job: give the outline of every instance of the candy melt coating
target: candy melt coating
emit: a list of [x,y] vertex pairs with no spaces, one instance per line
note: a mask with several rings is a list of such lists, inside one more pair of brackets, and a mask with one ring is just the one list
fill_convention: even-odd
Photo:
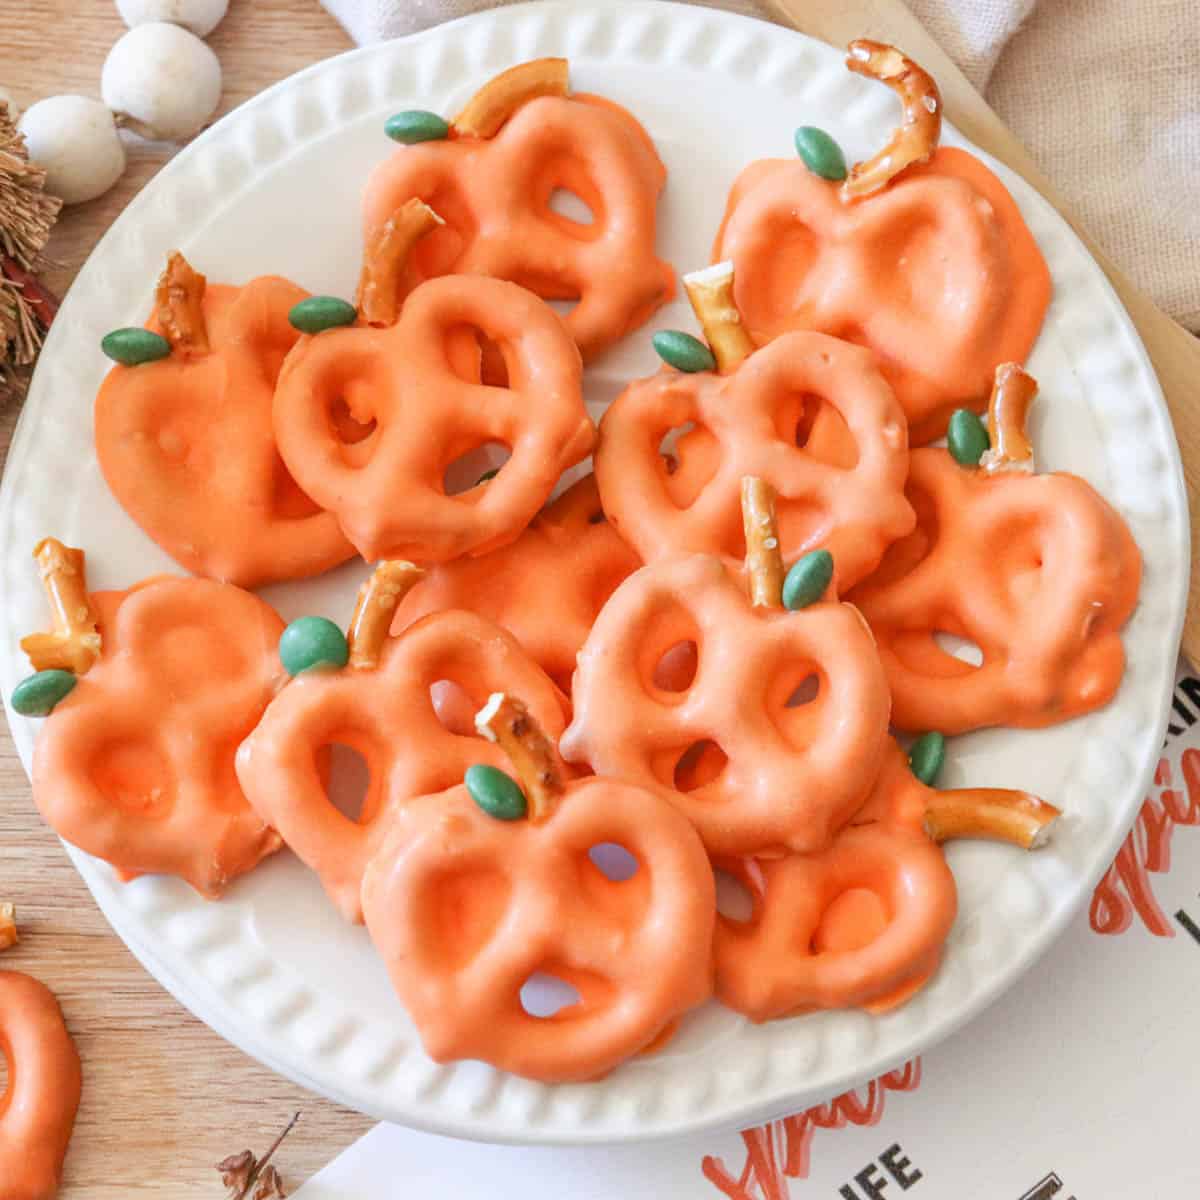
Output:
[[[449,276],[426,281],[406,298],[398,324],[385,328],[361,326],[331,330],[298,343],[284,362],[274,400],[274,425],[281,455],[306,493],[329,510],[365,559],[400,558],[432,563],[483,552],[516,539],[547,498],[561,473],[589,454],[596,432],[582,402],[580,357],[556,314],[529,292],[513,284],[478,276]],[[509,447],[512,456],[495,479],[454,497],[445,493],[444,475],[449,465],[469,451],[491,442]],[[481,356],[476,329],[499,346],[507,371],[506,387],[480,383]]]
[[997,364],[1007,361],[1023,362],[1038,335],[1052,290],[1046,265],[1012,198],[997,177],[977,158],[960,149],[941,147],[927,163],[911,167],[881,192],[847,205],[840,200],[838,184],[821,179],[796,160],[762,160],[747,167],[732,186],[712,261],[734,261],[736,302],[755,341],[761,343],[791,329],[816,329],[865,345],[875,350],[909,421],[911,443],[918,446],[943,434],[951,412],[962,405],[984,410]]
[[[740,561],[745,551],[739,495],[743,476],[760,476],[775,489],[781,553],[788,562],[819,546],[832,551],[838,590],[846,589],[874,569],[889,543],[912,529],[914,517],[903,491],[908,459],[903,414],[868,351],[822,334],[799,332],[782,336],[747,359],[731,375],[663,373],[631,384],[605,412],[594,465],[601,496],[613,525],[647,561],[678,552],[718,553]],[[657,451],[665,434],[692,423],[674,444],[675,467]]]
[[[415,797],[460,783],[468,767],[481,763],[511,772],[511,763],[498,747],[476,735],[471,719],[494,691],[509,690],[522,699],[543,729],[556,739],[566,724],[566,699],[506,631],[470,612],[453,610],[425,617],[385,644],[378,668],[301,674],[279,692],[237,754],[237,775],[251,803],[305,864],[316,872],[331,899],[348,920],[361,921],[360,891],[363,873],[396,813]],[[365,757],[370,781],[357,821],[343,814],[329,800],[323,775],[329,746],[346,745]]]
[[726,864],[751,892],[755,909],[747,922],[720,915],[714,940],[717,998],[757,1022],[814,1009],[862,1007],[878,1013],[905,1001],[934,971],[957,911],[957,888],[940,848],[921,832],[926,790],[910,773],[906,760],[894,743],[889,743],[880,777],[863,812],[821,853]]
[[46,721],[35,746],[32,793],[43,818],[64,839],[113,865],[124,876],[158,873],[178,875],[209,899],[217,897],[232,880],[278,849],[281,839],[250,809],[234,775],[234,751],[257,723],[282,677],[276,649],[284,623],[264,601],[235,587],[206,580],[157,577],[124,592],[95,593],[103,642],[102,656]]
[[[412,282],[449,273],[486,275],[522,284],[546,299],[579,299],[565,322],[586,360],[644,323],[675,292],[672,268],[655,255],[656,205],[667,175],[647,133],[627,111],[601,98],[577,94],[569,97],[543,96],[523,104],[492,139],[458,138],[399,148],[373,171],[363,197],[366,240],[408,199],[418,196],[434,207],[447,224],[424,240],[413,255]],[[559,188],[575,194],[591,209],[591,222],[576,221],[550,208],[551,198]]]
[[[749,606],[743,581],[715,557],[688,556],[654,562],[631,575],[608,600],[580,654],[573,686],[574,718],[560,744],[567,761],[588,764],[595,772],[658,790],[693,822],[711,855],[736,855],[822,848],[862,803],[874,781],[886,741],[889,706],[887,686],[869,631],[851,606],[825,602],[795,613]],[[670,650],[688,642],[696,643],[696,675],[681,692],[664,686],[658,665]],[[815,699],[789,707],[796,691],[813,675],[819,685]],[[708,741],[719,749],[697,759],[696,747]]]
[[186,570],[248,587],[320,573],[354,554],[331,514],[320,511],[289,475],[277,453],[271,420],[272,394],[283,357],[301,335],[288,323],[288,312],[308,294],[280,277],[261,277],[241,288],[209,283],[201,304],[212,350],[204,355],[176,351],[161,361],[134,367],[115,367],[105,379],[95,402],[95,440],[99,463],[112,493],[139,526]]
[[[572,783],[545,822],[498,822],[480,811],[463,786],[423,798],[400,811],[383,847],[368,868],[362,894],[368,930],[429,1054],[436,1062],[475,1058],[544,1083],[596,1079],[656,1041],[680,1015],[709,998],[712,986],[711,943],[715,910],[714,880],[701,843],[685,818],[653,794],[615,780],[590,778]],[[533,1016],[522,1007],[521,988],[536,973],[547,973],[575,987],[581,1000],[548,1018]],[[623,882],[607,878],[589,857],[590,849],[607,844],[623,846],[637,861],[637,871]]]
[[640,560],[607,521],[601,506],[594,476],[585,476],[539,513],[515,542],[483,556],[461,559],[433,567],[399,604],[392,628],[398,633],[420,617],[440,609],[461,608],[480,614],[512,632],[525,650],[564,691],[569,691],[577,655],[603,605],[621,581],[640,565]]
[[81,1095],[82,1075],[79,1055],[64,1022],[57,1000],[43,984],[25,974],[0,970],[0,1054],[7,1066],[8,1088],[0,1097],[0,1186],[4,1200],[52,1200],[57,1193]]
[[[1125,664],[1119,632],[1136,605],[1141,575],[1141,557],[1121,517],[1083,480],[1068,474],[987,473],[960,468],[945,450],[929,448],[911,454],[908,494],[919,516],[916,530],[889,550],[875,575],[850,596],[872,626],[893,695],[893,724],[908,731],[939,730],[949,735],[994,725],[1036,727],[1060,722],[1107,704],[1117,689]],[[935,634],[949,633],[975,644],[983,654],[980,666],[961,660],[939,646]]]

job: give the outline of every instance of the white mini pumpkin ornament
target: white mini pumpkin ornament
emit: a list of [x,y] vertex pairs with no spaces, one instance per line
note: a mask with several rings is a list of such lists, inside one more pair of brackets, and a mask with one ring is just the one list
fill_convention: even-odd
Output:
[[166,22],[183,27],[198,37],[203,38],[213,31],[226,14],[229,0],[116,0],[116,5],[123,20],[130,29],[151,22]]
[[78,204],[97,197],[113,186],[125,169],[126,156],[112,113],[99,101],[76,95],[60,95],[39,101],[26,110],[17,126],[24,137],[30,159],[46,171],[45,187],[47,192],[62,199],[65,204]]

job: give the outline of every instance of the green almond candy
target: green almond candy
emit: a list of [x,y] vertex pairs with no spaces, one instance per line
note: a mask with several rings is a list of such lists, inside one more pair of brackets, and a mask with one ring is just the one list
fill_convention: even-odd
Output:
[[111,331],[101,340],[101,348],[104,354],[117,363],[127,366],[135,366],[165,358],[171,354],[171,344],[161,335],[140,327],[126,327]]
[[346,637],[337,625],[324,617],[307,616],[296,619],[287,626],[280,638],[279,654],[283,667],[292,676],[315,669],[344,667],[348,661],[349,651]]
[[476,486],[480,485],[493,479],[499,474],[499,468],[493,468],[481,474],[477,481]]
[[940,732],[932,731],[922,735],[912,745],[909,755],[910,768],[918,780],[927,786],[935,786],[945,762],[945,738]]
[[834,565],[832,553],[823,549],[805,554],[792,565],[785,578],[782,589],[782,599],[786,610],[795,611],[807,607],[820,600],[828,588],[832,579]]
[[22,716],[43,717],[49,715],[57,705],[70,693],[77,683],[77,678],[72,671],[54,669],[41,671],[22,680],[13,691],[11,699],[12,708]]
[[386,135],[393,140],[405,144],[414,144],[429,141],[446,139],[450,132],[450,124],[438,114],[423,110],[407,110],[395,114],[388,119],[384,127]]
[[986,427],[978,415],[968,409],[958,409],[951,416],[947,432],[947,440],[950,453],[958,463],[964,466],[976,466],[990,446],[990,440]]
[[464,781],[469,794],[482,811],[497,820],[510,821],[522,819],[527,815],[527,800],[520,786],[505,772],[489,765],[477,764],[469,767],[465,774]]
[[843,181],[847,176],[847,167],[844,155],[839,145],[828,133],[818,127],[802,126],[795,130],[794,139],[796,151],[808,170],[822,178],[833,181]]
[[682,331],[672,330],[663,330],[654,334],[652,340],[653,348],[665,362],[683,372],[692,373],[716,370],[715,358],[707,345],[692,335]]
[[329,329],[352,324],[357,319],[357,311],[354,305],[340,298],[331,296],[312,296],[298,303],[289,310],[288,320],[293,327],[305,334],[316,334]]

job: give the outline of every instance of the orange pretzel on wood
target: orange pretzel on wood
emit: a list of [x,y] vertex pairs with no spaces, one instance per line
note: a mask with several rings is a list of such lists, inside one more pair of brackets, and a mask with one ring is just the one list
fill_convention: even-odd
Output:
[[101,469],[114,496],[138,525],[182,566],[192,572],[249,587],[321,573],[354,554],[332,515],[322,511],[298,486],[279,457],[272,427],[272,398],[281,363],[300,335],[288,322],[289,311],[309,293],[280,277],[260,277],[243,286],[210,284],[174,251],[159,281],[155,313],[148,326],[161,331],[173,347],[168,357],[136,366],[114,366],[103,383],[95,401],[95,445]]
[[[463,785],[424,797],[399,812],[383,846],[369,864],[362,889],[366,925],[429,1055],[438,1062],[472,1058],[545,1083],[596,1079],[633,1055],[661,1044],[679,1017],[711,995],[711,944],[715,913],[714,880],[702,845],[686,819],[653,793],[616,779],[588,778],[553,787],[550,805],[528,819],[501,821],[483,812]],[[532,803],[549,776],[561,780],[563,767],[544,731],[504,694],[479,715],[490,727],[512,728],[503,714],[520,721],[518,775]],[[575,987],[580,999],[548,1019],[532,1015],[522,1004],[522,987],[540,973]],[[617,845],[628,853],[637,867],[631,878],[612,878],[591,857],[598,847]]]
[[88,595],[86,576],[86,557],[83,550],[66,546],[56,538],[45,538],[38,543],[33,552],[52,613],[53,632],[28,634],[19,643],[35,671],[60,669],[83,675],[87,673],[101,653],[102,639],[97,627],[97,613]]
[[[436,208],[446,222],[416,249],[408,274],[408,285],[445,274],[480,274],[520,284],[546,300],[578,301],[564,321],[587,361],[641,325],[674,294],[674,272],[656,253],[657,203],[667,173],[648,135],[629,112],[600,97],[568,93],[566,59],[543,59],[513,67],[483,87],[455,120],[450,139],[400,146],[372,173],[364,198],[364,236],[367,243],[402,204],[416,196]],[[572,193],[590,210],[590,217],[576,219],[550,206],[558,193]]]
[[122,592],[98,592],[94,597],[105,642],[102,657],[47,719],[36,744],[32,774],[34,799],[44,819],[63,839],[112,864],[123,878],[155,873],[179,875],[207,898],[215,898],[235,879],[281,846],[280,839],[249,807],[234,776],[235,749],[256,725],[281,679],[277,648],[284,622],[260,598],[225,583],[161,576]]
[[928,161],[937,147],[940,137],[942,117],[942,100],[935,81],[927,72],[891,45],[858,38],[849,44],[846,65],[850,71],[884,82],[900,96],[903,107],[903,121],[887,144],[873,157],[852,166],[841,188],[842,200],[854,200],[879,191],[910,166]]
[[4,1200],[52,1200],[57,1194],[81,1096],[82,1074],[79,1056],[54,995],[41,982],[19,972],[0,971],[0,1057],[6,1062],[8,1083],[0,1105],[0,1161],[4,1168]]

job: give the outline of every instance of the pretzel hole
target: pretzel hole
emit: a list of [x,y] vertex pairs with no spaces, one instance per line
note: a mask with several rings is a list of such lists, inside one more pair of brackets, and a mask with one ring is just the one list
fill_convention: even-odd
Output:
[[355,403],[356,396],[349,397],[338,395],[330,402],[327,412],[328,427],[331,437],[340,449],[342,459],[347,465],[356,466],[363,464],[369,452],[368,444],[377,430],[377,423],[369,408]]
[[806,676],[789,695],[785,703],[786,708],[798,708],[812,703],[817,699],[820,689],[820,679],[815,672]]
[[639,869],[638,859],[626,848],[616,843],[609,842],[595,845],[588,850],[588,857],[598,870],[610,881],[620,883],[632,879]]
[[686,748],[676,763],[673,774],[673,784],[677,791],[692,792],[714,782],[721,774],[728,763],[728,757],[718,744],[710,739],[701,739]]
[[935,630],[932,635],[934,641],[945,654],[973,667],[981,667],[985,658],[979,645],[970,640],[946,631]]
[[448,463],[443,474],[443,489],[446,496],[455,496],[469,492],[477,486],[486,487],[486,483],[479,486],[480,476],[492,469],[501,468],[511,456],[511,449],[499,442],[488,442],[474,447]]
[[438,965],[452,971],[465,966],[492,940],[508,909],[512,888],[508,878],[501,869],[474,864],[468,868],[444,873],[423,893],[416,912],[412,916],[428,934],[427,946]]
[[520,997],[522,1007],[529,1016],[541,1019],[550,1019],[563,1010],[582,1003],[582,996],[576,987],[567,981],[549,973],[538,972],[528,978],[521,988]]
[[753,893],[744,881],[729,871],[715,867],[714,874],[716,889],[716,905],[718,913],[729,920],[745,924],[753,919],[756,907]]
[[[690,421],[670,428],[661,438],[658,449],[657,467],[664,490],[673,504],[680,509],[690,508],[719,469],[722,453],[719,442],[705,426]],[[739,519],[736,523],[740,531],[741,523]]]
[[329,759],[329,777],[327,787],[327,796],[333,806],[346,818],[358,824],[369,817],[367,799],[370,789],[371,776],[368,762],[363,753],[356,748],[343,743],[330,743],[328,747]]
[[480,706],[467,690],[453,680],[443,679],[431,683],[429,691],[434,711],[439,721],[448,732],[457,736],[470,737],[480,737],[474,725],[474,717]]
[[778,430],[782,439],[788,440],[819,462],[848,470],[857,466],[859,459],[857,442],[842,414],[836,406],[815,393],[803,393],[777,410],[784,427]]
[[509,373],[501,346],[477,326],[465,324],[449,326],[444,335],[444,347],[446,359],[455,375],[469,383],[506,388],[509,384]]
[[92,782],[108,804],[130,814],[152,820],[166,815],[174,800],[174,782],[165,756],[154,746],[143,741],[130,739],[115,742],[101,748],[94,758],[89,773]]
[[655,666],[652,678],[653,685],[660,690],[675,693],[683,693],[692,686],[698,669],[698,646],[694,639],[680,641],[669,647],[661,656]]
[[568,187],[560,186],[553,189],[547,203],[547,209],[573,224],[585,228],[594,224],[596,219],[596,214],[583,196]]
[[850,888],[836,896],[823,912],[811,940],[811,949],[816,954],[847,953],[862,949],[878,939],[891,921],[884,899],[868,888]]

